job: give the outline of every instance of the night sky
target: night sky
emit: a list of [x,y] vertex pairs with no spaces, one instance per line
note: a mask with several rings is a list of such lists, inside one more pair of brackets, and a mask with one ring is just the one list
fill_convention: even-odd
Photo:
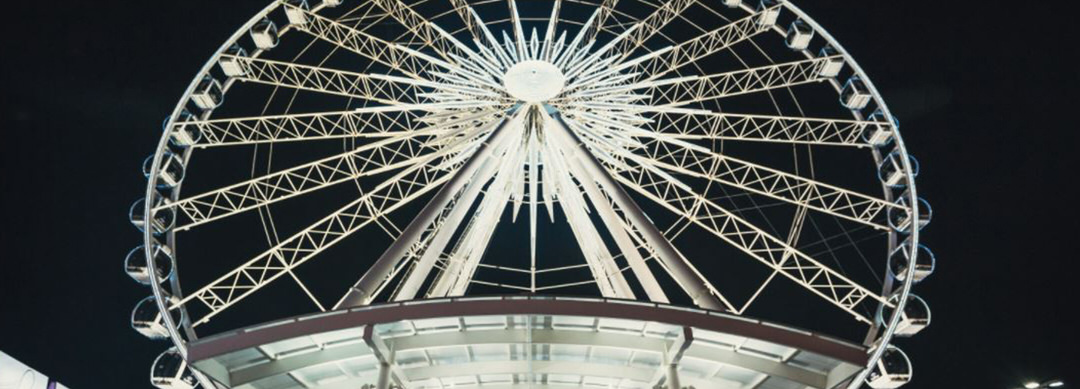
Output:
[[[920,159],[919,193],[931,202],[936,216],[923,235],[938,257],[938,271],[918,288],[933,309],[933,325],[914,338],[901,341],[914,366],[916,380],[905,388],[1012,388],[1029,378],[1064,378],[1071,388],[1080,384],[1075,368],[1077,340],[1073,267],[1078,227],[1073,186],[1078,138],[1074,116],[1079,69],[1064,63],[1079,36],[1057,2],[803,1],[797,3],[837,38],[866,70],[900,120],[908,148]],[[122,272],[122,260],[140,238],[127,220],[127,208],[145,187],[140,165],[160,136],[160,123],[212,51],[266,1],[189,1],[180,2],[74,1],[6,3],[0,38],[0,209],[0,349],[74,388],[147,388],[149,365],[163,346],[135,334],[128,322],[131,308],[146,293]]]

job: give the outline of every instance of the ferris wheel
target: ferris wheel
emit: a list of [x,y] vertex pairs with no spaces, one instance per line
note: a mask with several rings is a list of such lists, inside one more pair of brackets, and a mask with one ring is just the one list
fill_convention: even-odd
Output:
[[928,326],[930,310],[911,288],[934,271],[934,255],[919,242],[919,232],[931,219],[930,206],[916,194],[917,163],[902,143],[898,123],[855,60],[817,23],[791,2],[722,0],[429,0],[319,1],[289,0],[271,3],[237,30],[199,71],[164,125],[164,135],[143,168],[149,183],[129,215],[145,241],[126,258],[126,272],[153,292],[135,307],[131,325],[145,336],[174,344],[153,363],[151,381],[160,388],[612,388],[772,388],[899,387],[911,379],[911,362],[892,342]]

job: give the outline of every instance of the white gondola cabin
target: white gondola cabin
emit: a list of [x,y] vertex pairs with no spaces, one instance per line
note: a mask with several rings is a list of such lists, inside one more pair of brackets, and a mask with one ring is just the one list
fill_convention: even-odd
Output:
[[169,133],[170,139],[170,143],[175,146],[181,148],[185,148],[190,147],[198,143],[201,139],[202,134],[196,125],[189,123],[198,119],[186,109],[180,112],[171,129],[168,126],[170,117],[166,118],[163,123],[165,131]]
[[905,192],[894,201],[899,207],[890,207],[888,213],[888,218],[890,226],[898,232],[907,234],[911,232],[913,227],[919,230],[924,228],[931,221],[932,215],[932,210],[928,202],[920,197],[918,200],[918,215],[912,215],[909,204],[910,205],[909,192]]
[[279,38],[279,32],[277,26],[270,19],[263,19],[255,24],[250,31],[250,36],[258,48],[262,50],[269,50],[273,48],[278,44]]
[[196,86],[191,95],[192,100],[201,110],[210,110],[215,108],[221,104],[224,96],[221,84],[217,80],[210,76],[205,76]]
[[310,8],[306,0],[284,0],[283,2],[285,5],[284,9],[290,24],[303,26],[308,22],[307,15],[310,9]]
[[741,4],[741,0],[723,0],[723,5],[728,6],[726,7],[733,8],[737,7]]
[[889,266],[890,274],[897,280],[901,282],[906,281],[910,268],[914,266],[913,279],[913,283],[919,283],[933,273],[936,265],[936,259],[934,255],[925,245],[919,244],[916,249],[916,253],[914,265],[912,263],[911,256],[909,255],[910,245],[909,241],[904,241],[894,249],[889,258]]
[[[145,246],[140,245],[131,251],[126,257],[124,267],[127,274],[138,283],[145,285],[151,285],[151,280],[150,269],[145,252]],[[173,274],[173,258],[171,250],[168,246],[162,245],[155,242],[152,246],[151,251],[153,266],[157,279],[162,282],[168,279]]]
[[791,23],[787,32],[785,42],[788,47],[794,50],[803,50],[809,47],[810,42],[814,36],[814,31],[812,27],[802,20],[796,20]]
[[[158,308],[154,296],[149,296],[138,302],[131,313],[131,325],[136,331],[150,339],[163,339],[169,337],[169,332],[163,316]],[[179,323],[182,319],[180,310],[172,310],[174,323]],[[170,303],[177,303],[179,300],[174,297],[169,297]]]
[[825,62],[820,69],[818,75],[825,78],[832,78],[837,76],[842,70],[845,64],[844,59],[834,47],[830,46],[824,46],[819,52],[817,58],[828,58],[823,60]]
[[145,228],[149,225],[153,234],[160,235],[167,233],[173,228],[175,221],[175,214],[172,207],[161,207],[168,203],[164,197],[159,194],[155,196],[153,208],[159,208],[152,213],[152,217],[148,219],[145,214],[145,199],[140,199],[134,202],[129,211],[129,219],[133,225],[137,227],[140,231],[145,231]]
[[864,130],[862,135],[865,142],[871,145],[879,147],[886,145],[892,140],[893,134],[899,127],[897,119],[894,116],[891,121],[882,110],[877,110],[866,119],[870,123]]
[[[180,184],[184,178],[185,174],[185,168],[182,160],[178,155],[168,152],[162,155],[156,183],[157,187],[165,189],[174,187]],[[154,158],[154,154],[144,159],[143,170],[144,175],[149,178],[152,172]]]
[[781,0],[762,0],[759,4],[757,10],[760,15],[758,20],[758,24],[763,27],[771,27],[775,25],[780,14],[781,8],[780,6]]
[[[912,336],[924,329],[930,324],[931,316],[930,310],[924,299],[913,294],[909,294],[906,303],[895,328],[895,333],[897,336],[908,337]],[[882,305],[879,311],[878,319],[880,323],[885,323],[890,319],[895,309]],[[900,300],[900,295],[894,295],[888,301],[892,304],[897,304]]]
[[870,102],[872,97],[867,86],[863,80],[857,76],[851,76],[844,85],[841,92],[840,97],[841,104],[847,108],[854,110],[859,110],[865,108]]
[[240,46],[234,44],[225,50],[222,54],[218,62],[219,67],[226,76],[231,77],[241,77],[247,75],[247,63],[248,53]]
[[[878,168],[878,177],[884,184],[892,188],[901,188],[906,186],[906,177],[909,170],[904,166],[902,154],[894,151],[886,156]],[[911,177],[916,177],[919,173],[919,162],[912,156],[908,155],[908,164],[910,168]]]
[[909,382],[912,377],[912,369],[910,361],[906,355],[898,348],[889,344],[882,356],[872,368],[866,379],[867,384],[872,388],[877,389],[887,389],[898,388]]
[[181,354],[174,349],[169,349],[158,356],[154,362],[151,369],[151,382],[153,386],[162,389],[192,389],[196,387],[198,383],[196,378],[191,371],[187,363]]

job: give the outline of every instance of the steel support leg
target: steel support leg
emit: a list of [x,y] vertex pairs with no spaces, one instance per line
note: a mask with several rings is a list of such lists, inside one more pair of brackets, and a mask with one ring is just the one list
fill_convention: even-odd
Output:
[[618,248],[624,255],[634,274],[645,291],[650,301],[664,303],[669,303],[668,298],[652,273],[644,259],[631,239],[627,230],[622,226],[621,221],[609,202],[600,191],[594,180],[582,180],[583,189],[612,236]]
[[[421,256],[415,267],[393,298],[394,301],[402,301],[414,299],[423,283],[427,278],[436,261],[444,250],[453,234],[457,229],[481,191],[485,183],[489,181],[495,172],[497,165],[491,161],[484,161],[483,165],[467,185],[439,230],[435,231],[435,235]],[[497,147],[496,153],[500,152],[503,147]]]
[[412,221],[395,241],[349,291],[335,307],[335,309],[358,306],[369,304],[374,297],[374,292],[385,280],[407,252],[410,246],[419,240],[422,233],[430,225],[449,203],[457,192],[461,189],[492,153],[493,149],[492,145],[499,143],[509,132],[503,131],[510,121],[504,118],[468,160],[459,168]]
[[678,365],[673,363],[667,366],[667,373],[666,377],[667,385],[668,389],[681,389],[678,373]]
[[390,366],[382,362],[379,366],[378,376],[376,385],[376,389],[390,389]]
[[552,115],[553,128],[550,132],[565,148],[565,152],[577,155],[573,162],[581,165],[612,198],[616,204],[639,230],[650,247],[656,251],[657,256],[664,264],[676,281],[698,306],[714,310],[726,310],[726,308],[711,291],[707,284],[698,275],[681,257],[671,243],[647,217],[621,186],[612,178],[575,134],[568,127],[557,114]]

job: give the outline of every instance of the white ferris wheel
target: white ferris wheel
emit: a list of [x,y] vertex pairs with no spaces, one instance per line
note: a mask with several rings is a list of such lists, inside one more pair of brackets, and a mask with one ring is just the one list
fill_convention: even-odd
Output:
[[934,257],[919,241],[919,230],[930,221],[930,208],[916,193],[917,162],[907,154],[896,120],[858,64],[823,28],[791,2],[723,0],[288,0],[271,3],[228,38],[198,73],[164,124],[164,135],[143,168],[149,180],[145,196],[130,209],[145,241],[125,262],[127,273],[153,291],[132,313],[132,326],[150,338],[171,340],[173,346],[154,362],[150,379],[159,388],[600,388],[895,388],[911,380],[911,364],[892,340],[917,333],[929,323],[930,311],[911,287],[933,272]]

